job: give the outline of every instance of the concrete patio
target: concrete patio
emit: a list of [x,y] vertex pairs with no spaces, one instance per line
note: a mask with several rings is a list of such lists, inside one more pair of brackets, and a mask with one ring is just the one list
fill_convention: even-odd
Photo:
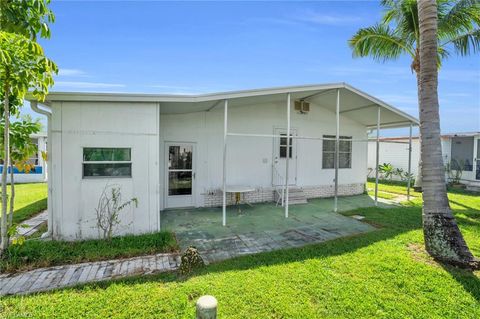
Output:
[[[325,199],[310,199],[307,204],[290,206],[290,218],[284,218],[284,211],[282,207],[277,207],[272,203],[265,203],[252,205],[229,206],[227,210],[227,226],[222,227],[222,208],[210,208],[171,210],[162,212],[162,229],[175,232],[182,250],[190,246],[195,246],[208,261],[218,261],[242,255],[300,246],[371,231],[376,228],[368,224],[333,212],[333,198]],[[366,195],[359,195],[339,198],[339,211],[358,209],[361,216],[361,208],[374,206],[373,199]],[[383,207],[390,207],[388,203],[378,203]]]

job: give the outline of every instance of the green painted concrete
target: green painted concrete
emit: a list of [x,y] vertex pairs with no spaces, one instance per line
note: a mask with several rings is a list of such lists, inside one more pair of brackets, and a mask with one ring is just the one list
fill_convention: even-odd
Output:
[[[290,206],[289,218],[284,218],[284,208],[276,206],[272,203],[255,204],[251,207],[246,205],[227,207],[227,226],[222,227],[222,208],[206,208],[163,211],[161,217],[162,229],[175,231],[182,250],[191,245],[195,246],[202,252],[213,256],[212,260],[224,259],[238,255],[291,247],[296,247],[311,243],[319,242],[345,236],[371,231],[374,227],[354,219],[333,212],[333,199],[310,199],[307,204],[295,205]],[[358,209],[361,215],[361,208],[375,205],[368,195],[359,195],[339,198],[339,211]],[[389,205],[380,203],[384,208]]]

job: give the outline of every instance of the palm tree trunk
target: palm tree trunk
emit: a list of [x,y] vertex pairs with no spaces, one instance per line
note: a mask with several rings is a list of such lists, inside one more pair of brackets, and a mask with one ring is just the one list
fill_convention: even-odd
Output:
[[7,247],[9,243],[7,229],[7,175],[9,159],[9,119],[10,115],[9,104],[9,86],[6,81],[4,84],[4,118],[5,122],[4,133],[4,151],[3,166],[1,182],[2,190],[2,205],[0,225],[0,256]]
[[421,147],[423,202],[423,229],[426,249],[433,257],[439,260],[459,265],[472,267],[478,265],[468,248],[450,208],[447,195],[440,137],[440,124],[438,94],[437,90],[438,84],[437,53],[437,8],[435,0],[418,0],[420,36],[420,75],[419,88]]

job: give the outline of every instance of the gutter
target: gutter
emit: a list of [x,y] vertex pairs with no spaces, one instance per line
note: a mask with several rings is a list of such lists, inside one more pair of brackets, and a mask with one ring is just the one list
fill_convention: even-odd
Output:
[[34,100],[30,101],[30,106],[33,111],[39,114],[45,115],[47,118],[47,126],[48,124],[47,133],[47,180],[48,190],[47,205],[48,221],[47,223],[48,229],[46,233],[42,234],[42,238],[48,237],[51,238],[53,237],[53,182],[53,178],[52,153],[52,136],[51,132],[52,114],[52,109],[46,105],[42,105],[45,109],[38,107],[38,101]]

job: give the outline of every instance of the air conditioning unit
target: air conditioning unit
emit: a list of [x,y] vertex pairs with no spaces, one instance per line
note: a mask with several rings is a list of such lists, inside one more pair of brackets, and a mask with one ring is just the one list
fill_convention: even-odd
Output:
[[295,110],[302,114],[305,114],[309,112],[310,110],[310,103],[306,101],[302,100],[296,100],[294,104],[294,106]]

